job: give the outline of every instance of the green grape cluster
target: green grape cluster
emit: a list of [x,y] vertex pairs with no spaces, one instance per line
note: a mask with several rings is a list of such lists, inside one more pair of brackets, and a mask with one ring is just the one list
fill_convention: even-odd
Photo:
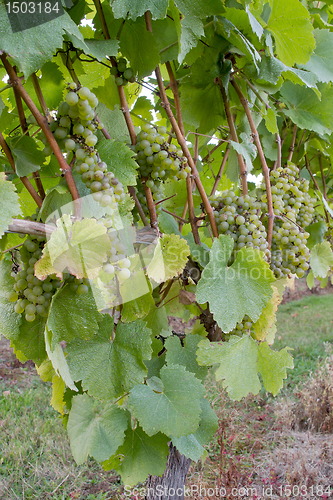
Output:
[[[163,199],[162,187],[162,183],[167,180],[177,181],[180,179],[185,179],[191,173],[191,168],[186,165],[186,159],[182,155],[182,150],[173,144],[169,144],[166,140],[166,128],[162,126],[158,127],[145,123],[137,136],[137,143],[133,148],[136,153],[136,160],[140,167],[140,172],[147,186],[151,189],[155,203]],[[148,209],[146,205],[146,200],[143,187],[138,184],[138,198],[143,207],[144,212],[148,214]],[[161,211],[161,205],[156,206],[157,211]]]
[[103,265],[102,271],[105,279],[103,281],[109,286],[115,283],[114,276],[117,276],[119,282],[122,283],[131,276],[130,268],[131,262],[126,253],[126,246],[120,241],[119,233],[113,226],[113,222],[111,218],[109,219],[104,219],[103,224],[107,228],[107,232],[110,242],[110,248],[108,251],[108,259]]
[[77,279],[68,273],[64,273],[62,281],[54,275],[48,276],[46,280],[42,281],[37,278],[34,274],[34,264],[41,258],[43,248],[45,244],[45,238],[40,236],[28,236],[20,249],[20,259],[22,263],[22,269],[15,276],[14,290],[8,294],[7,298],[11,302],[15,302],[14,310],[18,314],[25,314],[25,319],[29,322],[33,322],[37,316],[46,317],[49,309],[52,297],[59,287],[65,282],[69,283],[72,290],[79,294],[84,294],[88,292],[89,280],[83,279],[84,280]]
[[121,57],[123,58],[119,58],[117,62],[117,66],[115,66],[110,69],[110,73],[114,76],[115,76],[115,81],[118,86],[123,86],[127,85],[128,82],[133,83],[135,82],[135,77],[133,69],[131,67],[127,66],[127,62],[125,58]]
[[267,236],[266,228],[262,223],[258,215],[258,211],[260,208],[260,203],[254,198],[249,195],[239,196],[231,190],[225,192],[220,195],[211,197],[210,199],[219,233],[230,236],[234,241],[234,251],[230,261],[233,261],[238,251],[244,247],[252,247],[263,252],[267,258],[270,253],[268,249]]
[[[112,172],[108,172],[107,164],[101,160],[95,147],[98,139],[94,132],[104,126],[96,120],[94,108],[98,105],[98,98],[87,87],[77,87],[74,82],[68,85],[68,92],[64,101],[59,106],[56,120],[51,123],[50,127],[63,153],[67,155],[67,161],[75,159],[75,171],[81,175],[81,180],[92,193],[94,200],[104,207],[109,206],[113,209],[117,209],[118,203],[126,199],[123,186]],[[47,145],[44,149],[45,156],[51,155],[52,150]],[[41,139],[45,144],[47,139],[43,135]]]
[[[276,170],[271,172],[270,176],[273,207],[275,216],[272,236],[271,257],[271,268],[278,279],[293,274],[302,277],[309,268],[309,260],[310,254],[307,244],[307,240],[310,234],[304,230],[312,222],[315,211],[313,205],[314,201],[309,194],[309,182],[305,179],[299,177],[298,168],[290,162],[285,168],[281,167]],[[258,192],[263,211],[267,212],[267,198],[265,190],[265,185],[263,184]]]

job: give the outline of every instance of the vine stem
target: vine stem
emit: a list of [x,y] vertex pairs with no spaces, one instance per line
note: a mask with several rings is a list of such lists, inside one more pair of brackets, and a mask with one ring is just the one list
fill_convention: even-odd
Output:
[[[230,106],[225,89],[220,78],[217,79],[220,88],[223,100],[230,132],[233,142],[239,143],[239,141],[234,123],[231,112]],[[242,188],[242,192],[245,196],[248,192],[247,179],[247,168],[245,164],[243,156],[240,153],[236,152],[240,171]]]
[[[27,177],[23,176],[24,177],[20,177],[20,179],[36,203],[39,208],[41,208],[43,201],[34,188]],[[4,152],[14,172],[16,173],[16,169],[15,162],[10,149],[1,132],[0,130],[0,145]]]
[[239,87],[236,82],[232,78],[231,82],[238,96],[246,114],[251,130],[258,152],[259,157],[261,162],[266,188],[268,211],[267,218],[268,216],[268,227],[267,234],[268,248],[271,249],[272,235],[273,231],[274,215],[272,197],[270,179],[270,174],[263,151],[258,133],[251,114],[247,101],[242,93],[241,89]]
[[326,181],[323,169],[322,160],[322,156],[320,153],[319,158],[319,164],[321,173],[321,177],[323,186],[323,195],[325,200],[327,201],[327,194],[326,185]]
[[202,159],[202,163],[205,163],[209,161],[212,154],[225,142],[227,142],[224,140],[220,140],[218,144],[213,147],[211,151],[203,158]]
[[169,211],[163,208],[162,207],[162,211],[172,216],[183,223],[183,224],[187,224],[189,221],[184,219],[176,214]]
[[[117,86],[118,90],[119,97],[121,105],[121,109],[123,113],[129,133],[132,145],[136,145],[136,134],[133,122],[130,113],[125,93],[123,86]],[[149,211],[150,219],[150,225],[158,230],[158,220],[155,205],[152,194],[151,189],[147,187],[144,179],[142,179],[144,189],[147,202],[147,206]],[[100,19],[102,29],[105,39],[109,40],[111,39],[110,35],[105,18],[100,0],[93,0],[98,14]],[[116,59],[114,57],[110,57],[110,60],[113,67],[117,67]],[[140,215],[142,217],[143,211],[137,207]],[[144,224],[146,225],[145,219],[147,221],[146,216],[143,220]],[[135,202],[136,203],[135,199],[133,198]]]
[[54,153],[59,165],[68,185],[74,204],[75,217],[80,218],[81,211],[80,196],[76,185],[73,176],[71,169],[64,158],[62,153],[49,127],[47,119],[39,111],[22,84],[15,71],[7,59],[6,54],[2,54],[1,59],[10,78],[13,87],[17,88],[19,94],[35,118],[38,124],[41,128],[49,143],[51,148]]
[[[188,175],[186,179],[187,199],[184,207],[182,220],[179,225],[179,230],[182,231],[186,214],[188,207],[189,211],[189,219],[195,243],[201,245],[194,209],[193,196],[193,187],[191,178]],[[170,62],[167,60],[166,65],[170,81],[170,86],[173,93],[175,104],[177,120],[182,136],[185,137],[185,132],[183,122],[178,89],[178,84],[176,79]],[[196,163],[198,155],[198,137],[196,134],[195,139],[194,157],[193,161]],[[147,28],[151,31],[150,13],[147,13]]]
[[[204,188],[201,182],[197,169],[187,146],[186,141],[182,133],[174,116],[168,99],[166,93],[161,73],[159,66],[156,66],[155,72],[158,83],[162,104],[173,128],[178,141],[192,171],[192,174],[203,202],[215,238],[218,237],[218,231],[212,208],[210,204]],[[151,26],[150,16],[145,16],[148,17]]]
[[288,161],[292,161],[293,154],[295,146],[296,139],[297,133],[297,125],[295,124],[293,128],[293,132],[291,146],[290,144],[289,150],[289,154],[287,160]]
[[21,219],[13,219],[12,224],[8,226],[8,230],[13,233],[28,234],[40,236],[40,235],[44,236],[49,234],[50,236],[57,228],[53,226],[37,222]]
[[136,207],[143,222],[145,226],[150,226],[149,222],[146,216],[138,199],[136,195],[135,188],[132,186],[128,186],[128,190],[135,203]]
[[215,179],[215,180],[210,196],[214,195],[217,188],[220,180],[222,176],[230,151],[230,144],[228,144],[222,161],[219,171]]
[[[19,119],[20,124],[22,131],[24,135],[29,136],[29,133],[25,115],[21,97],[16,87],[14,85],[13,87],[14,95],[16,103]],[[45,193],[43,185],[38,172],[33,172],[32,174],[36,184],[38,192],[42,200],[45,198]]]
[[52,119],[49,110],[47,106],[40,86],[38,77],[37,77],[36,73],[32,73],[31,77],[32,81],[35,91],[37,97],[43,112],[47,119],[50,120]]
[[277,132],[276,136],[277,150],[277,159],[274,163],[273,170],[275,170],[281,167],[282,162],[281,161],[281,148],[282,150],[281,138],[279,134]]

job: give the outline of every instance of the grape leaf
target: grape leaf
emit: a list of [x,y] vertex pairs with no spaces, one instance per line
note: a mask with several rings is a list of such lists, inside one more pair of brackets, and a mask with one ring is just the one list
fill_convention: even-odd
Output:
[[306,231],[310,234],[310,236],[307,241],[307,246],[310,250],[317,244],[322,242],[324,238],[324,236],[327,231],[327,226],[325,222],[321,221],[314,223],[306,227]]
[[252,248],[243,248],[239,251],[233,264],[227,268],[227,263],[233,250],[234,242],[229,236],[220,235],[219,239],[214,241],[210,255],[210,261],[203,271],[202,275],[197,287],[197,301],[201,304],[209,301],[210,311],[214,314],[214,319],[226,334],[235,328],[237,323],[241,321],[246,313],[253,321],[257,321],[272,295],[273,291],[270,285],[275,279],[267,263],[263,259],[261,252]]
[[314,275],[314,277],[322,278],[326,278],[327,275],[331,267],[333,267],[333,253],[331,249],[330,244],[327,240],[323,242],[315,245],[312,249],[310,255],[310,265]]
[[66,385],[68,387],[77,393],[77,389],[71,376],[69,370],[67,362],[62,348],[59,343],[55,345],[53,349],[51,348],[52,338],[52,333],[46,326],[45,331],[45,344],[48,357],[51,362],[54,369],[55,373],[59,375]]
[[315,47],[315,42],[313,34],[313,28],[309,18],[309,13],[299,0],[270,0],[271,12],[266,28],[274,37],[277,56],[288,66],[293,66],[295,63],[300,64],[305,64],[309,59],[312,52]]
[[239,400],[251,393],[255,395],[260,391],[261,385],[257,373],[257,365],[258,349],[256,341],[246,335],[241,338],[233,335],[228,342],[216,343],[212,343],[207,339],[201,341],[198,346],[197,357],[199,365],[209,366],[218,362],[219,366],[215,372],[215,376],[216,380],[223,380],[223,386],[227,388],[228,393],[231,399]]
[[54,375],[52,378],[52,393],[51,402],[50,402],[53,408],[61,414],[63,415],[64,400],[63,399],[66,386],[64,381],[58,375]]
[[[57,222],[57,229],[52,233],[43,250],[43,257],[35,264],[35,275],[41,279],[45,279],[47,275],[56,272],[58,277],[62,278],[62,274],[66,269],[78,278],[88,277],[92,278],[97,276],[103,264],[107,259],[107,252],[110,248],[110,241],[106,233],[106,228],[93,219],[76,220],[73,224],[70,216],[65,213]],[[51,263],[51,268],[47,273],[48,263]]]
[[138,298],[125,303],[124,303],[122,311],[122,322],[129,322],[134,321],[141,318],[146,317],[152,307],[154,307],[155,303],[151,293],[150,292]]
[[275,323],[276,319],[276,312],[279,305],[282,299],[280,296],[279,291],[272,284],[273,292],[273,297],[269,301],[267,305],[263,310],[259,318],[253,325],[255,335],[255,339],[261,341],[265,340],[266,336],[269,332]]
[[102,318],[97,309],[94,297],[91,289],[89,289],[87,294],[79,295],[72,291],[69,284],[66,284],[53,296],[47,324],[48,329],[51,330],[53,335],[51,345],[52,350],[59,342],[65,340],[67,343],[76,338],[88,339],[93,337],[98,328],[98,322]]
[[110,57],[111,56],[117,56],[118,50],[119,50],[118,46],[119,44],[118,40],[112,39],[114,40],[103,40],[85,39],[84,42],[90,51],[86,52],[94,57],[99,61],[102,61],[106,56]]
[[171,235],[165,235],[159,240],[154,252],[154,256],[148,266],[147,273],[150,279],[152,279],[158,283],[162,283],[182,272],[190,254],[190,250],[186,241],[177,235],[173,234]]
[[199,335],[187,334],[184,340],[184,347],[182,347],[180,340],[177,336],[171,336],[165,340],[165,347],[167,351],[166,356],[166,360],[168,364],[176,364],[184,366],[186,370],[195,374],[198,379],[204,380],[207,374],[207,368],[198,365],[196,358],[197,345],[202,340],[202,336]]
[[160,372],[160,376],[164,389],[163,393],[155,393],[150,387],[141,384],[134,387],[129,396],[129,403],[133,410],[134,417],[138,419],[142,427],[147,434],[151,436],[161,431],[167,435],[178,437],[193,433],[198,429],[200,413],[200,401],[204,394],[204,388],[200,381],[195,377],[193,373],[187,372],[183,366],[175,365],[169,365],[162,368]]
[[0,237],[4,234],[8,227],[11,223],[14,216],[17,216],[22,214],[18,196],[16,192],[15,193],[16,189],[13,183],[9,181],[7,181],[4,172],[0,172],[0,196],[2,201],[0,207]]
[[161,476],[165,470],[169,451],[168,444],[169,438],[161,433],[156,434],[152,437],[148,436],[139,425],[134,429],[129,429],[126,431],[124,444],[118,449],[116,454],[103,464],[104,469],[109,470],[115,469],[120,475],[123,482],[126,486],[125,488],[134,486],[139,482],[143,482],[147,479],[148,475],[156,475]]
[[289,106],[288,110],[284,109],[284,113],[291,118],[293,122],[301,128],[311,130],[321,134],[330,133],[333,128],[333,96],[331,91],[331,87],[327,84],[320,84],[318,87],[321,93],[321,100],[319,100],[315,93],[311,89],[293,85],[291,82],[285,82],[280,90],[281,96],[285,99]]
[[40,149],[38,149],[37,145],[33,138],[23,135],[18,138],[16,137],[7,141],[11,149],[15,163],[16,171],[17,175],[21,177],[26,176],[33,172],[35,172],[40,169],[41,165],[44,163],[45,159],[44,155]]
[[[96,113],[101,122],[103,123],[105,128],[110,135],[112,140],[123,142],[124,141],[129,142],[129,136],[125,121],[123,112],[119,108],[117,105],[111,110],[106,106],[102,103],[99,103],[96,109]],[[103,142],[99,142],[98,150]]]
[[316,74],[319,81],[325,82],[327,83],[333,80],[333,72],[332,68],[333,60],[332,52],[333,48],[333,34],[329,30],[319,29],[315,29],[313,33],[316,41],[316,46],[312,54],[310,59],[304,67],[306,69]]
[[201,411],[199,427],[196,432],[190,435],[177,438],[175,437],[171,437],[173,445],[175,446],[179,452],[194,461],[198,461],[203,454],[205,450],[203,446],[209,442],[213,438],[218,426],[218,417],[212,409],[209,402],[205,399],[201,399]]
[[[63,88],[65,84],[64,75],[60,70],[58,65],[54,62],[49,61],[42,66],[41,71],[42,75],[38,79],[39,84],[47,106],[51,110],[57,108],[63,97]],[[25,88],[30,96],[33,97],[35,93],[33,83],[30,76],[25,84]],[[43,112],[38,99],[34,99],[36,105],[41,112]]]
[[108,171],[113,172],[120,182],[126,187],[130,185],[136,185],[136,180],[138,165],[133,159],[133,151],[124,144],[114,141],[103,141],[99,146],[99,154],[102,160],[106,162],[108,166]]
[[116,19],[129,17],[131,19],[136,20],[136,18],[144,15],[146,11],[150,11],[153,19],[158,19],[163,18],[166,16],[169,0],[112,0],[111,4],[114,15]]
[[132,323],[118,324],[114,338],[112,340],[113,321],[107,314],[103,319],[98,332],[92,340],[86,340],[77,339],[71,342],[67,346],[68,355],[67,360],[72,377],[76,380],[82,380],[83,388],[91,395],[103,400],[119,397],[130,390],[137,384],[141,384],[147,374],[147,369],[142,360],[151,358],[151,332],[141,320]]
[[118,447],[122,445],[124,441],[125,432],[128,426],[128,418],[126,412],[116,406],[109,403],[103,406],[97,401],[85,394],[75,396],[72,400],[72,405],[68,420],[67,429],[70,441],[71,451],[76,462],[79,466],[86,461],[89,455],[99,462],[105,461],[117,451]]
[[139,79],[150,75],[159,63],[160,61],[159,53],[155,38],[151,32],[147,31],[144,18],[142,17],[134,21],[126,21],[122,30],[120,40],[120,46],[121,52],[130,62],[131,67]]
[[44,198],[42,206],[39,213],[40,218],[44,222],[57,210],[60,215],[58,216],[62,216],[64,212],[63,211],[66,206],[71,203],[73,208],[72,198],[68,188],[62,184],[58,184],[49,190],[45,198]]
[[37,70],[46,62],[51,60],[57,49],[63,45],[63,37],[66,32],[74,35],[83,42],[83,38],[77,26],[66,12],[62,15],[50,21],[35,27],[18,32],[13,33],[9,21],[6,7],[2,2],[0,5],[0,23],[1,27],[0,38],[0,49],[9,54],[14,63],[18,68],[27,77],[32,73]]
[[167,332],[169,328],[168,319],[165,307],[156,307],[152,306],[150,310],[148,315],[144,319],[145,324],[146,322],[147,327],[151,329],[155,337],[164,333],[162,332]]
[[15,281],[11,274],[12,263],[8,254],[0,263],[0,339],[2,335],[9,339],[16,339],[20,334],[21,316],[15,313],[14,308],[15,304],[8,301],[7,297],[8,293],[13,292],[13,288]]
[[285,348],[278,352],[271,350],[267,342],[261,342],[258,347],[258,360],[257,364],[258,370],[262,377],[265,389],[270,392],[275,396],[283,386],[283,379],[287,378],[286,368],[294,368],[292,356],[288,352],[288,347]]
[[46,322],[44,318],[37,317],[33,322],[27,322],[22,316],[19,335],[12,338],[10,346],[15,347],[15,351],[20,351],[20,353],[24,355],[26,359],[32,360],[38,366],[46,359],[47,355],[45,347],[44,333]]
[[235,151],[239,154],[242,155],[245,161],[247,168],[248,171],[251,171],[253,167],[252,162],[256,157],[256,150],[253,144],[250,143],[245,141],[241,143],[230,141],[230,144]]

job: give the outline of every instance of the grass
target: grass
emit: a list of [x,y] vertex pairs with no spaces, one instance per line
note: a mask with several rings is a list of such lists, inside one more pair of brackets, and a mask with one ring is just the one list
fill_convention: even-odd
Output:
[[[0,377],[0,500],[75,500],[104,500],[121,497],[121,485],[118,477],[110,472],[104,472],[99,465],[92,460],[81,466],[77,466],[72,458],[66,432],[58,415],[49,404],[51,393],[50,386],[42,382],[31,367],[8,369],[8,376]],[[273,449],[275,445],[274,441],[268,439],[268,434],[274,427],[275,418],[272,400],[262,394],[255,398],[249,397],[238,403],[230,402],[212,379],[208,391],[211,399],[215,399],[215,406],[220,418],[220,431],[209,447],[209,459],[205,465],[192,467],[191,480],[195,478],[203,484],[207,481],[211,486],[222,470],[229,471],[233,481],[241,481],[240,474],[249,474],[253,467],[253,458],[264,450]],[[304,382],[311,372],[315,371],[319,363],[325,356],[325,342],[333,342],[333,295],[309,296],[280,306],[278,314],[276,341],[273,348],[279,350],[287,345],[293,348],[295,370],[289,370],[282,396],[292,394],[296,385]],[[15,378],[9,378],[13,372]],[[0,359],[2,354],[0,342]]]
[[114,498],[120,486],[119,480],[114,474],[103,472],[100,465],[91,460],[81,466],[76,465],[71,455],[66,432],[58,415],[49,404],[51,393],[51,387],[41,382],[39,377],[26,370],[26,388],[20,388],[8,382],[0,382],[0,392],[2,396],[0,400],[0,432],[1,451],[0,460],[0,500],[33,499],[72,500],[76,499],[103,500]]
[[318,367],[318,363],[325,357],[325,342],[329,342],[333,343],[333,294],[329,294],[318,296],[307,296],[300,300],[291,302],[283,305],[279,307],[277,315],[277,333],[274,345],[274,350],[279,350],[286,346],[293,348],[292,354],[294,358],[294,370],[288,370],[288,377],[285,383],[284,392],[291,390],[299,383],[303,382],[310,373],[315,371]]

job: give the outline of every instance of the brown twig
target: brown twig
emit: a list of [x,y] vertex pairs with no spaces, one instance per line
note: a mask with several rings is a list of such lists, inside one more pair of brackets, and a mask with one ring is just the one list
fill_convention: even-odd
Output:
[[[201,244],[194,210],[193,195],[193,189],[191,177],[187,176],[186,181],[187,194],[187,198],[184,209],[182,218],[184,221],[188,206],[189,212],[189,219],[191,226],[195,242],[200,245]],[[166,62],[166,66],[168,73],[170,81],[170,86],[173,93],[175,104],[177,120],[178,125],[181,133],[184,138],[185,136],[185,132],[183,122],[178,89],[178,84],[173,72],[170,62]],[[195,164],[198,157],[198,137],[196,134],[195,139],[194,157],[193,160]],[[179,230],[182,231],[183,224],[182,220],[179,225]],[[148,30],[149,28],[151,32],[151,24],[149,21],[147,24]],[[150,22],[150,15],[147,15],[146,20],[147,23],[147,16]]]
[[[234,123],[231,113],[230,106],[224,87],[220,78],[217,79],[221,91],[225,109],[231,136],[234,142],[239,143],[238,137]],[[245,195],[248,193],[247,178],[247,168],[245,164],[243,156],[239,153],[236,152],[239,166],[241,179],[242,189],[243,194]]]
[[214,236],[218,238],[218,232],[216,222],[214,217],[213,210],[209,202],[207,195],[203,186],[200,179],[197,169],[190,153],[187,146],[186,141],[181,132],[177,122],[172,112],[165,90],[159,66],[155,70],[155,72],[159,87],[162,104],[165,110],[171,124],[174,130],[179,144],[182,150],[184,155],[187,159],[188,163],[191,168],[193,177],[197,186],[199,193],[201,197],[213,231]]
[[14,89],[16,88],[21,97],[35,118],[38,124],[41,128],[50,145],[51,148],[55,155],[61,170],[64,175],[74,202],[74,209],[76,217],[80,219],[81,211],[80,196],[74,180],[72,172],[63,155],[49,127],[47,118],[42,115],[30,97],[17,75],[14,69],[9,62],[6,55],[2,53],[1,58]]
[[205,163],[210,161],[210,158],[213,153],[222,145],[227,141],[223,140],[220,140],[218,144],[213,147],[211,151],[209,151],[209,152],[206,156],[202,158],[202,163]]
[[292,161],[293,154],[296,140],[297,132],[297,125],[295,124],[293,129],[293,133],[292,140],[291,144],[289,148],[289,154],[287,160],[288,161]]
[[[16,87],[13,84],[13,88],[19,119],[21,128],[24,135],[29,136],[29,132],[21,97]],[[32,174],[34,178],[37,188],[39,194],[42,199],[42,201],[45,197],[45,193],[43,185],[38,172],[33,172]]]
[[280,136],[277,132],[276,136],[277,150],[277,159],[275,163],[274,164],[273,170],[275,170],[281,167],[281,149],[282,151],[281,138]]
[[246,99],[245,98],[236,82],[232,78],[231,82],[236,91],[242,105],[246,114],[251,130],[258,152],[262,167],[264,179],[265,179],[266,191],[268,210],[268,222],[267,239],[269,250],[271,247],[274,218],[273,204],[272,199],[270,179],[270,173],[266,161],[262,148],[258,132],[255,125]]
[[323,186],[323,196],[326,201],[327,201],[327,194],[326,185],[326,181],[323,169],[322,160],[322,156],[320,153],[319,158],[319,164],[321,173],[321,177]]
[[23,234],[28,234],[40,236],[46,236],[47,234],[51,235],[57,228],[54,226],[32,221],[21,219],[13,219],[12,224],[8,226],[8,230],[11,232]]
[[162,211],[168,214],[173,216],[175,218],[180,221],[184,224],[190,223],[189,222],[189,221],[184,219],[176,214],[169,211],[163,208],[162,207]]
[[220,180],[223,174],[224,169],[229,155],[230,149],[230,145],[228,144],[225,152],[224,155],[219,171],[215,179],[215,180],[210,196],[214,195],[217,188]]
[[47,106],[39,83],[39,79],[38,79],[36,74],[34,72],[31,76],[32,81],[35,91],[36,94],[42,110],[45,116],[48,120],[50,122],[52,118],[50,114],[49,110]]
[[[41,208],[43,201],[34,188],[27,177],[25,175],[24,177],[20,177],[20,179],[36,203],[39,208]],[[16,173],[16,169],[15,162],[10,149],[1,132],[0,133],[0,145],[4,152],[14,172]]]
[[150,225],[148,220],[145,215],[141,205],[136,195],[135,188],[132,186],[128,186],[128,190],[130,195],[133,199],[135,203],[136,207],[143,222],[145,226],[149,226]]

